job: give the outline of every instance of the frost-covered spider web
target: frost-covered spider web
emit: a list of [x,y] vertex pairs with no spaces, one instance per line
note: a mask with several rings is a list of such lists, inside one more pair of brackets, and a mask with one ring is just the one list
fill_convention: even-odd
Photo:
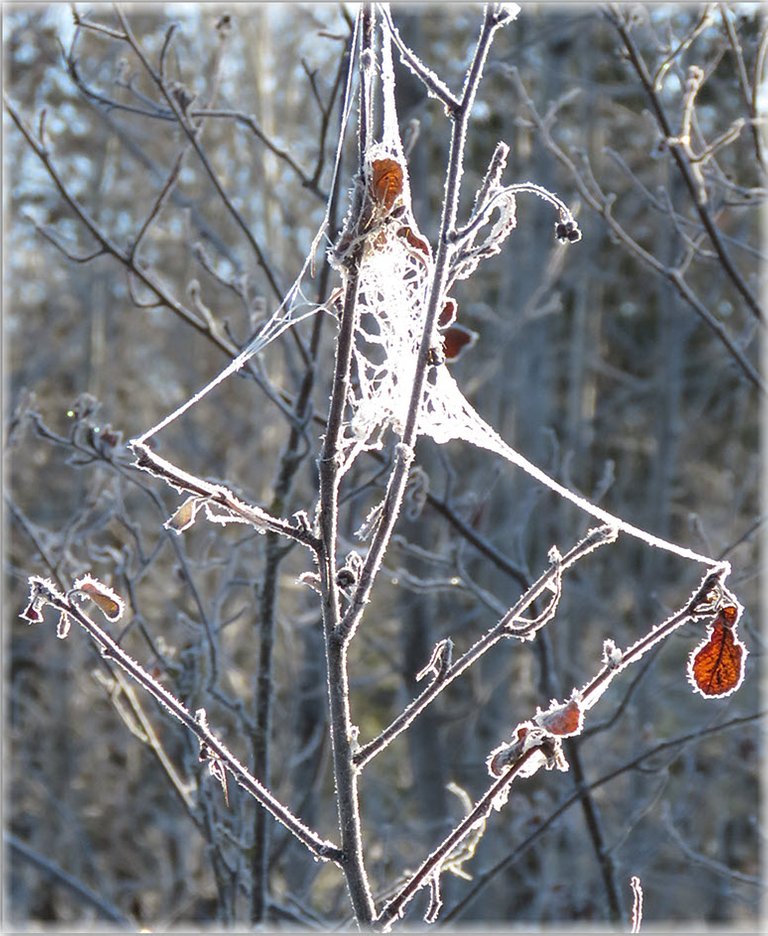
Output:
[[[409,406],[434,269],[431,252],[413,217],[407,166],[400,137],[394,95],[394,77],[389,32],[383,28],[381,84],[383,104],[383,140],[370,147],[366,159],[367,186],[374,185],[374,169],[385,160],[394,160],[402,169],[402,190],[396,207],[384,213],[367,234],[358,270],[357,319],[353,356],[354,368],[343,435],[343,471],[363,450],[381,447],[386,428],[402,433]],[[440,444],[459,439],[499,455],[589,514],[649,544],[708,565],[717,565],[716,561],[634,527],[559,484],[508,445],[474,410],[444,364],[434,363],[427,376],[417,422],[417,432]],[[533,183],[502,187],[499,180],[503,163],[486,191],[485,206],[477,220],[487,224],[495,211],[499,213],[484,241],[475,246],[474,235],[466,239],[466,246],[455,253],[452,280],[468,277],[483,258],[499,251],[501,243],[516,225],[515,192],[528,191],[557,200]],[[431,344],[439,351],[442,338],[436,322]],[[339,263],[343,278],[351,274]]]
[[[329,252],[329,259],[347,286],[349,275],[357,276],[356,315],[351,381],[341,439],[341,471],[345,473],[362,451],[381,448],[387,429],[402,434],[410,404],[435,267],[430,247],[420,231],[412,210],[407,165],[398,126],[389,18],[382,23],[381,67],[382,138],[367,148],[363,180],[370,210],[364,220],[347,215],[346,230],[354,232],[341,250],[344,237]],[[497,454],[590,515],[646,543],[709,566],[728,565],[654,536],[624,521],[561,485],[507,444],[470,405],[440,357],[445,322],[438,316],[430,339],[435,355],[426,379],[417,420],[417,434],[428,436],[439,444],[458,439]],[[468,224],[458,231],[450,262],[447,285],[470,276],[482,260],[497,253],[516,224],[516,194],[531,192],[556,206],[560,216],[561,240],[573,240],[574,219],[558,197],[532,182],[503,186],[501,180],[507,149],[500,145],[501,158],[491,163]],[[291,291],[258,336],[214,380],[134,442],[140,446],[192,406],[293,324],[328,307],[319,306],[300,312],[301,281],[310,265],[309,258]],[[350,250],[359,248],[354,270],[346,261]],[[344,126],[351,98],[349,82],[345,93]],[[337,148],[335,173],[339,171],[343,131]],[[451,300],[442,296],[437,307]]]

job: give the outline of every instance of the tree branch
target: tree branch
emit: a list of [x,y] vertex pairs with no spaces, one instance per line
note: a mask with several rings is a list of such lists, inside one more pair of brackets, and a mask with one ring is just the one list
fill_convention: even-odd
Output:
[[44,579],[32,578],[33,596],[31,601],[50,605],[77,622],[97,644],[106,658],[118,664],[199,740],[203,750],[207,749],[226,766],[238,784],[312,852],[319,860],[330,860],[338,864],[343,860],[340,850],[333,843],[323,839],[308,828],[281,803],[241,764],[229,750],[210,730],[204,720],[193,716],[172,693],[167,690],[73,602],[69,596],[61,593]]

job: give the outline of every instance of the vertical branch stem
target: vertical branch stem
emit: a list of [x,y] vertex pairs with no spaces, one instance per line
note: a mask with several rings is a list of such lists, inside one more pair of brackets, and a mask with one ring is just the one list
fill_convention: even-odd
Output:
[[[322,610],[325,640],[333,766],[343,858],[342,862],[354,914],[359,924],[366,925],[373,920],[375,909],[364,865],[359,806],[358,775],[352,760],[351,740],[353,735],[349,696],[347,661],[348,638],[339,628],[340,614],[339,591],[336,580],[339,470],[339,442],[349,387],[355,328],[361,245],[349,258],[340,327],[336,347],[336,358],[330,407],[319,467],[319,506],[318,517],[320,540],[318,559],[322,596]],[[361,175],[370,132],[370,84],[373,74],[371,62],[375,21],[370,3],[365,3],[361,10],[359,147]],[[360,207],[356,202],[351,211]]]
[[[351,750],[352,725],[348,689],[347,652],[390,539],[401,504],[417,434],[417,422],[426,374],[430,338],[447,278],[451,247],[451,234],[456,221],[466,133],[469,116],[493,34],[505,19],[493,4],[488,7],[459,105],[450,114],[453,124],[435,269],[406,424],[388,487],[381,520],[365,562],[360,581],[343,620],[340,616],[338,585],[335,580],[338,508],[339,462],[338,446],[350,379],[359,277],[360,246],[349,259],[343,308],[337,347],[333,389],[326,434],[320,462],[319,559],[323,606],[334,770],[345,873],[355,915],[359,924],[371,923],[375,912],[363,861],[358,794],[358,777]],[[375,23],[370,5],[365,3],[361,13],[360,166],[361,176],[372,124],[370,86],[374,76],[371,61]]]
[[358,286],[357,264],[348,277],[338,340],[334,381],[328,424],[320,461],[320,547],[318,553],[322,593],[322,609],[325,639],[333,765],[343,856],[343,866],[355,915],[359,923],[369,923],[373,916],[374,907],[363,863],[356,770],[353,765],[350,741],[352,732],[347,665],[347,641],[339,631],[339,592],[335,574],[337,541],[339,471],[338,446],[344,406],[347,395],[352,354],[356,298]]
[[[270,752],[273,675],[272,656],[274,644],[278,572],[286,551],[277,534],[267,533],[265,548],[265,569],[259,596],[260,651],[256,687],[256,725],[252,743],[253,767],[254,775],[270,787]],[[310,345],[309,360],[296,401],[289,437],[281,457],[271,509],[281,517],[284,513],[295,476],[303,460],[300,450],[307,421],[311,413],[311,398],[316,376],[316,365],[324,317],[318,314],[314,320]],[[265,810],[256,810],[254,816],[253,854],[252,861],[251,922],[256,923],[265,921],[268,899],[269,846],[270,828]],[[336,174],[329,201],[328,225],[331,236],[336,230],[341,182],[340,174]],[[325,263],[320,272],[317,290],[318,302],[327,294],[331,268]],[[352,67],[352,48],[344,55],[348,60],[347,68]]]
[[[279,568],[286,553],[286,548],[278,534],[270,532],[266,534],[264,575],[258,598],[260,635],[260,649],[256,689],[256,725],[252,743],[254,775],[270,786],[269,757],[273,687],[272,654],[274,645],[275,617]],[[279,516],[284,514],[296,473],[303,460],[299,452],[304,432],[303,427],[310,411],[311,395],[316,375],[315,364],[324,318],[318,315],[314,321],[310,347],[311,362],[306,369],[295,407],[296,419],[292,425],[288,441],[282,454],[271,507]],[[254,817],[254,842],[252,868],[252,923],[264,921],[267,906],[267,890],[270,826],[264,811],[256,810]],[[326,264],[321,271],[318,293],[321,297],[326,293],[330,267]],[[338,198],[338,184],[332,193],[331,224],[333,228]]]
[[[259,655],[255,696],[255,723],[251,741],[253,774],[266,786],[270,786],[270,746],[272,703],[272,655],[274,644],[276,592],[281,545],[276,535],[268,532],[265,550],[266,554],[262,585],[258,597],[259,619]],[[253,842],[251,864],[251,922],[255,924],[265,920],[268,902],[269,834],[270,830],[263,810],[255,810],[253,822]],[[283,500],[276,490],[272,505],[281,506]]]

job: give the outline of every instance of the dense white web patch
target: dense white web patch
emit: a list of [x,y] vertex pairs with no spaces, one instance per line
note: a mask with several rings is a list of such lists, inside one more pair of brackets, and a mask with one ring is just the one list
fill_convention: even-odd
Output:
[[[359,264],[353,368],[348,405],[349,417],[345,423],[342,438],[344,467],[348,467],[361,451],[381,446],[383,430],[391,427],[400,434],[406,419],[415,373],[418,350],[424,326],[429,288],[433,273],[433,265],[427,243],[419,233],[408,202],[404,197],[396,215],[384,218],[366,239]],[[371,165],[385,158],[386,148],[372,147]],[[403,196],[407,191],[407,170],[404,170]]]

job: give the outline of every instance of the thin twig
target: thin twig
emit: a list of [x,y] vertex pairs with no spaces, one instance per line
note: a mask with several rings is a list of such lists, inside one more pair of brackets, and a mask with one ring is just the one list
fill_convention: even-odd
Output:
[[318,539],[308,527],[301,524],[293,524],[280,518],[274,517],[261,508],[243,501],[222,485],[212,483],[187,473],[156,454],[145,444],[135,440],[129,444],[136,455],[136,466],[162,479],[175,488],[185,491],[202,502],[216,504],[224,508],[226,515],[217,518],[217,522],[227,522],[226,514],[232,514],[236,518],[251,525],[256,529],[269,530],[300,543],[314,550],[318,548]]
[[404,42],[394,24],[387,4],[382,4],[380,8],[390,34],[401,55],[403,61],[415,76],[419,78],[427,90],[428,94],[443,103],[448,113],[452,114],[459,109],[460,103],[447,86],[432,70],[428,68]]
[[721,18],[735,61],[741,92],[750,115],[750,128],[752,133],[756,158],[765,171],[765,166],[759,122],[760,116],[756,108],[756,89],[751,88],[745,65],[743,50],[732,21],[731,12],[725,3],[719,3],[719,9]]
[[35,136],[22,119],[15,107],[8,99],[4,98],[5,106],[13,121],[33,151],[41,161],[62,197],[89,232],[99,244],[102,250],[116,258],[129,272],[155,295],[161,303],[171,310],[187,324],[210,340],[230,358],[238,353],[236,346],[216,330],[211,328],[210,323],[204,322],[169,293],[149,270],[132,265],[129,252],[118,246],[71,193],[53,163],[49,151]]
[[76,6],[73,2],[71,9],[74,23],[76,27],[89,30],[96,33],[100,33],[114,39],[125,40],[126,36],[123,32],[93,21],[83,19],[77,10]]
[[429,882],[433,875],[439,875],[443,863],[451,853],[471,832],[478,823],[488,816],[493,807],[493,803],[524,769],[529,768],[530,763],[538,758],[543,766],[547,759],[547,754],[542,747],[536,746],[523,753],[499,778],[495,780],[475,804],[471,810],[409,878],[405,884],[392,899],[388,901],[375,921],[376,928],[387,933],[395,920],[402,916],[406,906],[419,890]]
[[[286,164],[296,175],[303,186],[324,203],[329,196],[318,187],[319,174],[316,169],[312,176],[305,172],[287,149],[277,144],[261,127],[254,115],[236,109],[215,107],[209,104],[203,107],[190,107],[186,112],[192,120],[209,119],[231,120],[247,129],[277,158]],[[167,122],[177,122],[177,116],[173,109],[156,106],[152,109],[140,107],[120,101],[96,90],[86,83],[80,72],[74,53],[74,42],[65,57],[68,73],[82,94],[91,101],[108,110],[116,110]],[[330,106],[321,108],[322,120],[320,152],[324,151],[324,144],[331,107],[339,88],[337,75],[330,97]],[[127,34],[98,29],[114,38],[128,42]],[[95,24],[80,21],[81,26],[93,29]]]

